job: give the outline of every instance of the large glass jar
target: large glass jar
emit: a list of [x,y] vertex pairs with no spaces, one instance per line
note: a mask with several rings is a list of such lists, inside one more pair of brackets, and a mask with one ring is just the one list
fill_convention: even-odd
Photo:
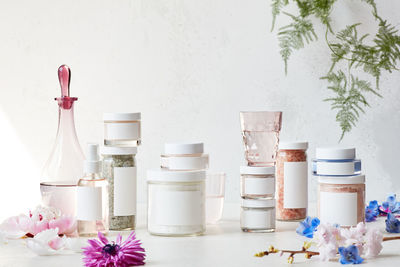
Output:
[[186,236],[199,235],[205,232],[205,179],[206,175],[205,171],[177,171],[151,170],[147,172],[148,188],[148,218],[147,225],[149,233],[156,235],[167,236]]
[[292,142],[290,143],[280,143],[277,157],[276,174],[276,178],[277,220],[288,221],[301,220],[305,218],[307,214],[308,198],[308,171],[306,151],[308,147],[308,142]]
[[354,176],[344,176],[338,177],[322,176],[318,176],[319,185],[318,190],[318,216],[323,223],[339,224],[340,226],[345,227],[355,226],[360,222],[364,222],[365,216],[365,175],[356,175]]
[[109,198],[108,202],[109,208],[109,230],[131,230],[135,229],[136,213],[137,177],[136,162],[135,157],[137,153],[137,147],[102,147],[103,165],[103,177],[107,179],[109,185],[108,188],[108,194]]

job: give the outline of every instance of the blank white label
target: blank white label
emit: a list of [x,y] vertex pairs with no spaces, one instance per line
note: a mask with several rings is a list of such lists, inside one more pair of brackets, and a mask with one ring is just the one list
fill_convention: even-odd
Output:
[[245,178],[245,194],[264,195],[270,194],[274,194],[275,190],[275,179],[273,178]]
[[307,187],[308,179],[307,162],[285,162],[284,165],[284,208],[294,209],[295,208],[307,208],[308,196],[308,189]]
[[324,175],[353,175],[355,171],[355,163],[353,162],[317,162],[317,168],[316,166],[317,174]]
[[275,209],[265,210],[258,210],[255,209],[251,210],[243,210],[241,216],[241,228],[258,229],[266,229],[275,228]]
[[114,216],[127,216],[136,215],[136,167],[115,167],[114,170]]
[[77,219],[85,221],[94,221],[102,219],[102,187],[89,187],[77,186]]
[[139,122],[134,122],[130,123],[105,123],[106,130],[105,132],[106,134],[105,139],[117,139],[128,140],[133,139],[131,140],[136,140],[140,138],[140,129]]
[[320,200],[319,205],[320,218],[321,222],[334,224],[338,224],[342,226],[353,226],[357,225],[357,193],[344,193],[324,192],[320,192]]
[[149,186],[149,196],[151,196],[149,204],[150,205],[149,210],[150,211],[149,220],[151,224],[169,226],[182,226],[199,225],[203,224],[205,212],[205,208],[204,204],[205,200],[200,191],[182,191],[168,190],[164,187],[154,186]]

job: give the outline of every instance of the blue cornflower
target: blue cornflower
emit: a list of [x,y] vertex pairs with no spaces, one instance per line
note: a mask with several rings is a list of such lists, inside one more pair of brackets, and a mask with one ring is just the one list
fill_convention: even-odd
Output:
[[361,258],[359,254],[358,248],[354,245],[351,245],[346,248],[347,247],[340,247],[339,246],[338,251],[340,255],[340,260],[339,260],[341,264],[358,264],[362,263],[364,259]]
[[390,233],[400,233],[400,222],[392,213],[388,213],[387,218],[385,221],[386,225],[386,231]]
[[307,216],[304,221],[300,222],[300,223],[297,229],[296,228],[296,233],[297,233],[308,238],[313,238],[313,235],[320,223],[320,221],[317,217],[313,218]]
[[365,216],[366,222],[368,222],[375,221],[379,214],[379,206],[377,201],[375,200],[371,201],[370,201],[368,206],[366,206],[365,211]]
[[397,202],[396,199],[396,194],[392,194],[388,196],[387,201],[383,202],[381,208],[381,212],[385,214],[390,212],[391,213],[399,213],[400,211],[400,202]]

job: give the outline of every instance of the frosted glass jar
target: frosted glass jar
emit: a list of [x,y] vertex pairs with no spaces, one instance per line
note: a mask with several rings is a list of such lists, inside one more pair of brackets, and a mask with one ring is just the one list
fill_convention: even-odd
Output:
[[358,175],[356,176],[344,176],[340,177],[318,176],[319,185],[318,188],[318,216],[323,223],[339,224],[340,226],[345,227],[355,226],[360,222],[364,222],[365,218],[365,175]]
[[280,143],[277,157],[276,172],[276,196],[277,202],[276,206],[277,212],[277,220],[288,221],[295,221],[304,219],[307,215],[308,197],[308,168],[306,151],[308,147],[308,142],[289,142],[287,143]]
[[141,113],[103,113],[104,127],[104,145],[109,146],[124,146],[128,147],[137,146],[141,144]]
[[241,184],[241,198],[274,198],[275,190],[275,167],[260,167],[244,166],[240,166]]
[[242,199],[240,222],[242,231],[247,232],[275,232],[275,199]]
[[204,147],[203,143],[169,143],[165,145],[164,154],[161,155],[161,168],[169,170],[182,170],[180,171],[189,170],[203,170],[208,168],[209,161],[209,157],[207,154],[203,154],[204,152]]
[[206,228],[205,223],[205,183],[206,171],[184,171],[149,170],[147,174],[148,188],[148,214],[147,227],[150,234],[165,236],[191,236],[203,234]]

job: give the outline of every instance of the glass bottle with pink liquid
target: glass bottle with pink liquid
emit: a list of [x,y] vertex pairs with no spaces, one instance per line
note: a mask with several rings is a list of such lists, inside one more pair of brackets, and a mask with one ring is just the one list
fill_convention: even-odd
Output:
[[71,74],[69,67],[65,65],[61,65],[58,70],[58,75],[61,88],[61,97],[55,98],[59,107],[59,112],[58,129],[54,146],[42,172],[40,187],[43,205],[53,207],[59,209],[64,214],[74,216],[76,215],[76,186],[80,177],[82,177],[83,171],[83,163],[85,158],[78,140],[75,128],[74,117],[74,102],[79,99],[75,97],[70,97],[69,89]]

